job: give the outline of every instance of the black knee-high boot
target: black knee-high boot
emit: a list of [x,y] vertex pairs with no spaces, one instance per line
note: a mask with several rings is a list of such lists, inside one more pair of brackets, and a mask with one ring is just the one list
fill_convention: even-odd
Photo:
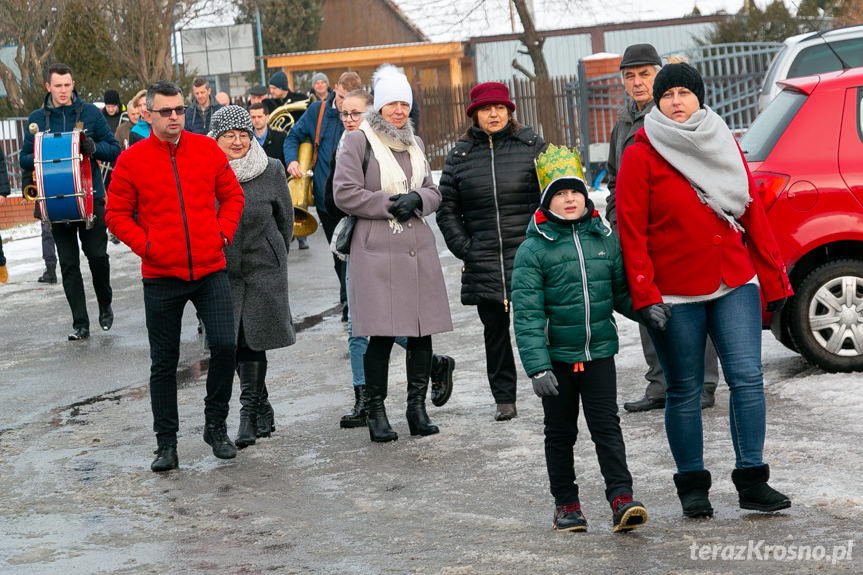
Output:
[[439,433],[439,428],[431,423],[426,412],[425,400],[432,366],[432,350],[419,350],[417,351],[407,351],[406,357],[407,379],[407,408],[406,415],[411,435],[420,435],[425,436]]
[[387,395],[389,361],[375,358],[370,358],[364,354],[364,369],[366,385],[366,403],[367,423],[371,441],[376,442],[386,442],[398,439],[398,435],[391,427],[385,411],[384,402]]
[[266,366],[265,362],[249,361],[238,363],[237,370],[240,381],[240,422],[237,436],[235,442],[237,448],[242,448],[255,444],[257,424],[258,397],[260,385],[263,383],[266,371]]
[[265,379],[267,368],[267,361],[261,361],[261,373],[258,388],[257,417],[257,422],[256,437],[270,437],[271,432],[275,431],[274,418],[274,411],[268,399],[268,392]]

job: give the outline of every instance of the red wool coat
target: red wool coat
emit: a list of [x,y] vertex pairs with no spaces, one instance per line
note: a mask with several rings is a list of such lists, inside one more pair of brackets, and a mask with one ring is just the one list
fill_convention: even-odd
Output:
[[[154,134],[132,146],[121,154],[114,169],[106,207],[106,222],[112,233],[142,258],[142,275],[146,278],[173,277],[185,280],[195,280],[226,267],[224,247],[232,238],[240,220],[244,203],[243,191],[224,153],[213,139],[184,131],[177,145],[159,140]],[[133,217],[137,211],[137,222]]]
[[634,307],[639,309],[662,301],[662,294],[692,296],[712,294],[720,287],[720,281],[733,288],[746,283],[757,273],[764,300],[771,301],[789,296],[793,293],[780,252],[752,179],[749,174],[749,195],[753,199],[739,221],[745,230],[745,235],[733,228],[707,205],[702,203],[688,181],[655,150],[642,128],[636,135],[635,142],[624,151],[616,187],[616,214],[625,267]]

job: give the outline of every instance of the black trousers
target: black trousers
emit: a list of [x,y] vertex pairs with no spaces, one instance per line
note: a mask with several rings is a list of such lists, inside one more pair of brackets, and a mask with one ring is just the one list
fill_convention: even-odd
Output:
[[78,239],[80,236],[80,248],[87,257],[92,277],[93,285],[100,311],[112,303],[112,289],[110,283],[110,270],[109,257],[106,252],[107,248],[107,228],[105,222],[105,198],[94,199],[93,207],[95,219],[93,227],[88,230],[83,222],[64,224],[52,224],[51,229],[56,246],[62,277],[62,283],[66,297],[72,312],[74,329],[83,328],[89,329],[89,320],[82,276],[80,269],[80,255]]
[[610,503],[619,495],[632,495],[632,479],[627,467],[625,448],[619,421],[616,399],[616,371],[613,357],[584,363],[584,372],[573,372],[573,364],[553,363],[553,370],[559,384],[557,396],[549,396],[542,399],[545,429],[545,453],[551,493],[557,506],[579,502],[579,493],[574,466],[573,448],[578,434],[577,424],[580,397],[583,405],[585,419],[594,444],[602,475],[606,483],[605,496]]
[[210,353],[210,359],[206,383],[205,420],[222,421],[228,416],[234,372],[236,347],[231,293],[226,271],[222,270],[193,281],[186,281],[176,278],[144,278],[144,299],[151,358],[150,395],[154,422],[153,426],[159,446],[176,444],[179,425],[176,372],[179,360],[182,317],[186,303],[191,301],[205,326]]
[[491,302],[484,302],[477,305],[478,314],[484,327],[484,339],[486,355],[488,381],[496,404],[516,403],[516,393],[517,375],[510,335],[510,313],[504,309],[503,303]]
[[[347,305],[346,268],[346,262],[341,260],[333,254],[334,268],[338,278],[340,286],[340,303]],[[327,247],[331,243],[334,230],[340,219],[332,216],[326,212],[318,210],[317,213],[327,241]]]

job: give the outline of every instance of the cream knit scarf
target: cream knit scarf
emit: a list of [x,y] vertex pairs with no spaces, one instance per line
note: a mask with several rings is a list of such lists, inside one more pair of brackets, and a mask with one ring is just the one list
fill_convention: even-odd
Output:
[[[379,113],[369,111],[358,129],[366,135],[375,158],[379,165],[381,177],[381,190],[389,195],[404,194],[421,187],[427,173],[427,161],[414,136],[411,122],[399,129],[386,122]],[[394,157],[393,151],[408,151],[410,159],[412,175],[409,185],[405,173]],[[389,218],[389,224],[394,233],[401,233],[403,229],[401,224],[394,218]]]
[[734,228],[745,232],[738,220],[744,213],[750,201],[748,176],[739,149],[731,132],[723,120],[706,106],[692,114],[686,122],[679,123],[666,116],[655,105],[645,118],[644,130],[651,144],[661,156],[686,178],[702,202],[707,205],[721,218],[727,221]]
[[265,152],[256,139],[252,136],[250,148],[246,155],[241,158],[228,161],[240,183],[254,179],[266,170],[268,163],[268,157]]

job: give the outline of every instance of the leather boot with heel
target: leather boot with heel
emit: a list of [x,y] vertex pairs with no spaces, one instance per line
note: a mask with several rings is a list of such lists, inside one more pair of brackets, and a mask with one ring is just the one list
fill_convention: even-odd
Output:
[[389,361],[369,357],[364,354],[363,359],[366,387],[366,416],[371,442],[387,442],[397,440],[399,436],[391,427],[386,414],[384,404],[387,394]]
[[257,422],[256,437],[270,437],[271,433],[275,431],[274,418],[274,410],[268,399],[268,390],[266,384],[266,377],[267,363],[265,360],[262,364],[262,373],[259,380],[257,408]]
[[238,364],[237,371],[240,381],[240,421],[235,443],[236,447],[240,449],[255,444],[257,428],[258,392],[266,372],[263,362],[243,361]]
[[432,350],[421,351],[407,351],[406,357],[407,377],[407,406],[406,415],[411,435],[418,435],[425,436],[439,433],[439,428],[430,422],[426,409],[425,402],[432,365]]

